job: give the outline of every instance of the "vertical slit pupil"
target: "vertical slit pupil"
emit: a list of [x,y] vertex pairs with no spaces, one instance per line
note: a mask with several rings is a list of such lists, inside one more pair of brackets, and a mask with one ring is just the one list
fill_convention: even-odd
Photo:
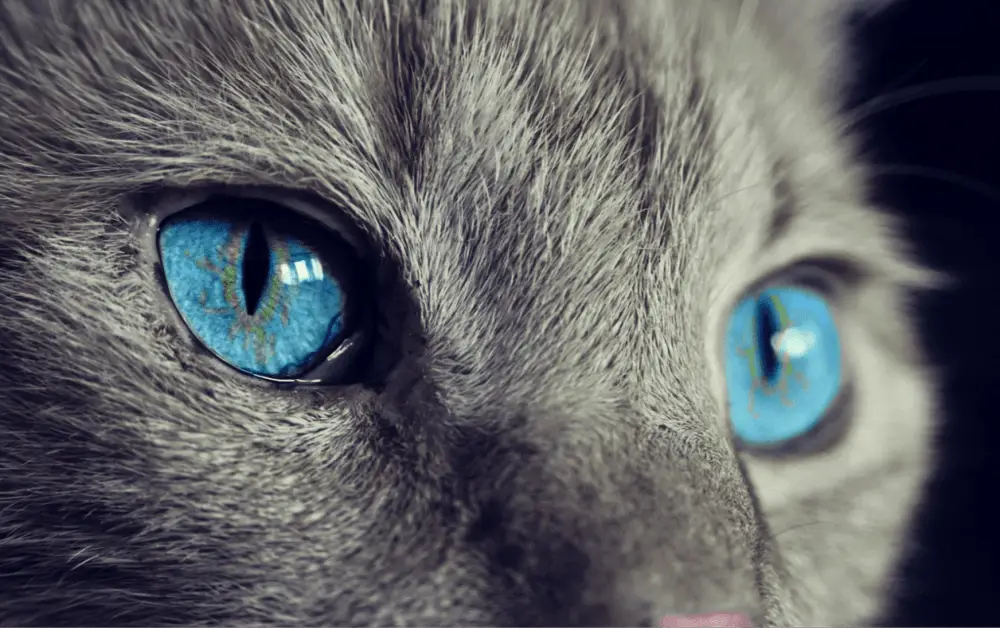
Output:
[[778,331],[776,318],[768,298],[763,297],[758,300],[755,319],[757,336],[757,341],[763,376],[768,382],[772,382],[778,371],[779,366],[776,354],[771,345],[771,338]]
[[254,221],[250,228],[242,262],[242,286],[248,315],[254,315],[259,305],[269,275],[270,263],[270,251],[265,233],[260,223]]

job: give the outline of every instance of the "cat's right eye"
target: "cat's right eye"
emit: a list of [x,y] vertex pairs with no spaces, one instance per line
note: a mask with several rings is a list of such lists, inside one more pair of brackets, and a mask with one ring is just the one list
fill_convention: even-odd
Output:
[[746,448],[764,451],[782,447],[816,432],[825,421],[839,419],[838,413],[832,411],[844,385],[842,367],[840,334],[829,304],[821,294],[805,288],[783,286],[768,288],[743,299],[732,312],[726,334],[725,373],[729,403],[729,418],[733,435]]
[[330,372],[346,372],[364,338],[359,312],[364,298],[358,279],[363,262],[353,246],[329,229],[273,202],[250,198],[214,197],[169,217],[158,227],[157,242],[163,273],[170,298],[184,322],[199,342],[222,362],[246,374],[278,382],[328,383]]

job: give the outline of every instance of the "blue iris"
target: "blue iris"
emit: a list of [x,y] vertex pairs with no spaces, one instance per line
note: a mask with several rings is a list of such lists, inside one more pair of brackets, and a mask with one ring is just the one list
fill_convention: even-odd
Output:
[[278,227],[275,220],[250,220],[222,211],[187,211],[165,222],[158,233],[160,257],[170,297],[187,325],[209,351],[236,369],[258,376],[290,379],[308,371],[344,330],[346,293],[331,268],[330,259],[304,230],[291,231]]
[[730,420],[734,434],[743,443],[753,446],[776,446],[805,434],[821,423],[838,394],[842,381],[840,341],[833,315],[825,299],[813,291],[790,287],[775,287],[763,291],[741,301],[731,314],[726,336],[725,365]]

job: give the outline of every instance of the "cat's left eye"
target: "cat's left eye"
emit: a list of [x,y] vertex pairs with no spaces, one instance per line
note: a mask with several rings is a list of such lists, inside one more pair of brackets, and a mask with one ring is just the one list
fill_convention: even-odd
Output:
[[359,257],[353,247],[335,233],[295,213],[255,199],[214,198],[167,218],[160,226],[158,236],[159,255],[169,295],[183,321],[202,345],[227,365],[251,375],[277,381],[300,381],[326,362],[351,359],[337,352],[358,339],[358,283]]
[[732,312],[726,334],[725,367],[731,429],[737,440],[750,448],[765,450],[783,446],[816,431],[826,421],[839,419],[830,412],[843,390],[840,334],[829,304],[821,294],[808,289],[786,286],[766,289],[742,300]]

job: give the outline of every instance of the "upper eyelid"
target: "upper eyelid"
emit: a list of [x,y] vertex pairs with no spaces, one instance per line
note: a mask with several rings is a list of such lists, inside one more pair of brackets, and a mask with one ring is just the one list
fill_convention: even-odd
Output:
[[374,248],[367,236],[345,216],[338,216],[340,212],[330,209],[329,204],[319,200],[309,200],[304,192],[275,188],[206,186],[201,188],[189,189],[177,188],[155,193],[138,194],[120,199],[119,212],[131,225],[132,234],[144,256],[156,256],[155,244],[157,232],[164,220],[216,196],[253,199],[270,202],[318,223],[343,238],[356,252],[361,260],[368,260]]
[[868,277],[868,273],[860,264],[849,259],[825,256],[802,258],[775,270],[748,285],[739,298],[762,291],[768,287],[779,284],[785,285],[790,284],[810,289],[835,301],[843,291],[859,284]]

